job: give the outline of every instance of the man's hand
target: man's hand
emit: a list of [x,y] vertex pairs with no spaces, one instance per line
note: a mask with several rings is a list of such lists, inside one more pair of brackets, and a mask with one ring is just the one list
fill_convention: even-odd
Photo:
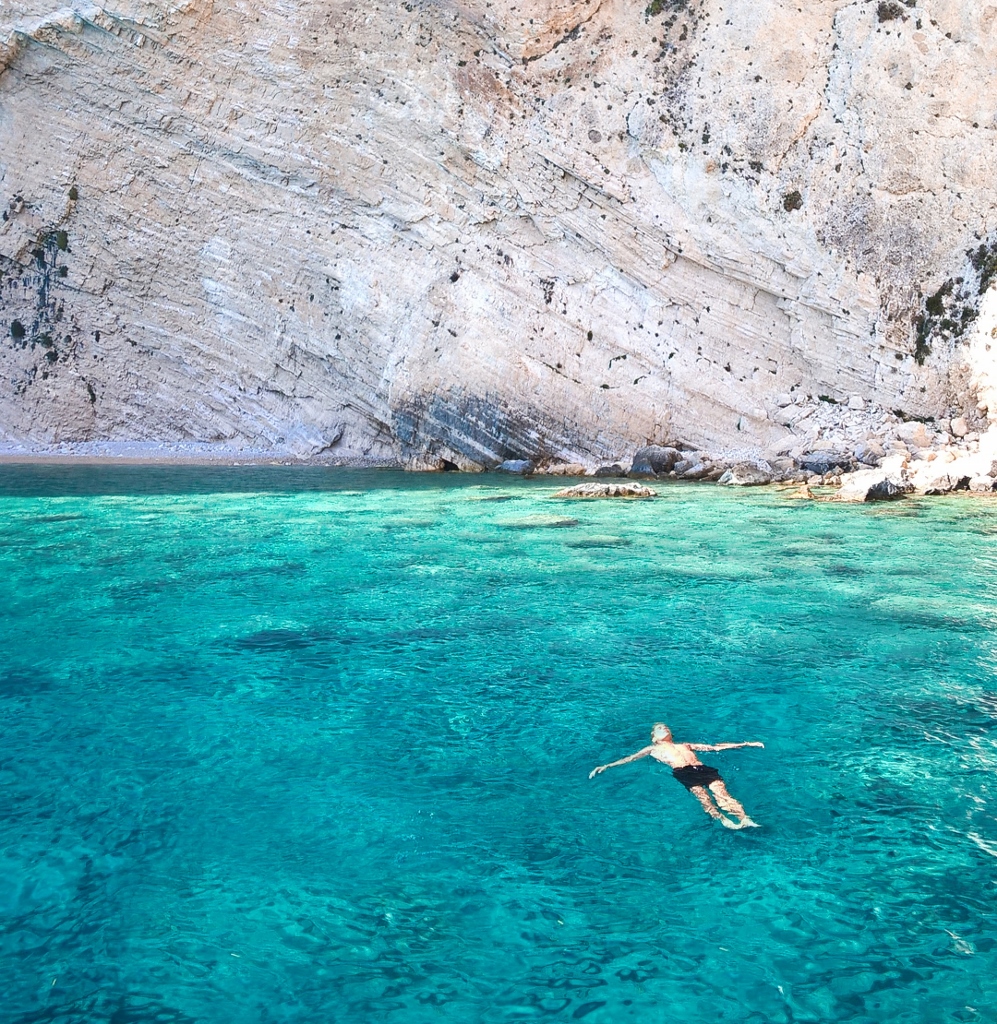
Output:
[[755,741],[756,742],[749,742],[744,745],[747,746],[755,747],[764,749],[764,743]]
[[588,778],[591,779],[597,775],[605,771],[608,766],[604,765],[597,767],[590,772]]

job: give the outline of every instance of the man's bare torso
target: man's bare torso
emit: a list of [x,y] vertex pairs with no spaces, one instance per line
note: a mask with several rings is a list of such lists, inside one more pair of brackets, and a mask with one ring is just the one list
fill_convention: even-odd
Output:
[[677,768],[702,764],[689,744],[666,741],[658,741],[647,748],[650,756],[656,760],[673,768]]

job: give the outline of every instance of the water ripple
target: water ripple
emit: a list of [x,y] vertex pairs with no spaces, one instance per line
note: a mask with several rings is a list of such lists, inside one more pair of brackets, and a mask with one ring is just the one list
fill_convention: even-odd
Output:
[[[422,1022],[545,1019],[596,1024],[669,1015],[691,1020],[815,1022],[985,1020],[997,1002],[997,935],[992,904],[997,837],[994,553],[987,518],[969,499],[882,510],[790,506],[776,496],[698,487],[665,488],[658,502],[586,505],[582,521],[554,514],[543,482],[504,480],[499,495],[472,481],[382,474],[171,474],[86,480],[6,471],[0,481],[7,530],[0,547],[0,961],[5,965],[4,1019],[19,1022]],[[588,780],[590,767],[638,749],[659,717],[695,741],[763,739],[767,749],[711,753],[731,790],[764,827],[748,834],[719,829],[663,767],[642,760]]]

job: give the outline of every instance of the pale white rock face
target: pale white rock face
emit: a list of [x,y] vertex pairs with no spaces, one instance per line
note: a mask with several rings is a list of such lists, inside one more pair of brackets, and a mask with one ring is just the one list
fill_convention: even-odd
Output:
[[903,471],[893,472],[881,468],[862,470],[841,476],[839,490],[834,496],[834,500],[845,502],[858,502],[890,500],[902,497],[915,489]]
[[931,439],[924,424],[919,422],[910,422],[902,424],[896,428],[896,433],[898,437],[909,445],[915,448],[927,448],[931,443]]
[[108,7],[29,0],[0,6],[0,442],[31,444],[127,441],[199,442],[309,457],[330,452],[468,469],[513,457],[584,464],[624,458],[644,443],[677,441],[732,457],[812,447],[888,435],[904,415],[967,418],[967,433],[997,414],[997,291],[987,276],[997,208],[997,4],[944,0],[892,3],[657,0],[651,6],[607,0],[385,4],[297,0],[271,5],[123,1]]

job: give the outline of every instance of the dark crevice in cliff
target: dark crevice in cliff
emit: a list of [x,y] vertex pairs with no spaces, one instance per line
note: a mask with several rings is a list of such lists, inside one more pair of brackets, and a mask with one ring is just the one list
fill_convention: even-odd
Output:
[[598,3],[589,15],[560,37],[546,50],[540,53],[523,58],[522,64],[527,65],[541,59],[555,50],[565,43],[577,40],[580,36],[585,26],[592,21],[601,8],[601,3]]
[[997,280],[997,233],[993,233],[990,238],[966,253],[967,263],[963,275],[947,279],[936,291],[924,299],[921,311],[916,320],[914,356],[919,365],[923,364],[939,342],[953,343],[961,339],[977,320],[982,297]]

